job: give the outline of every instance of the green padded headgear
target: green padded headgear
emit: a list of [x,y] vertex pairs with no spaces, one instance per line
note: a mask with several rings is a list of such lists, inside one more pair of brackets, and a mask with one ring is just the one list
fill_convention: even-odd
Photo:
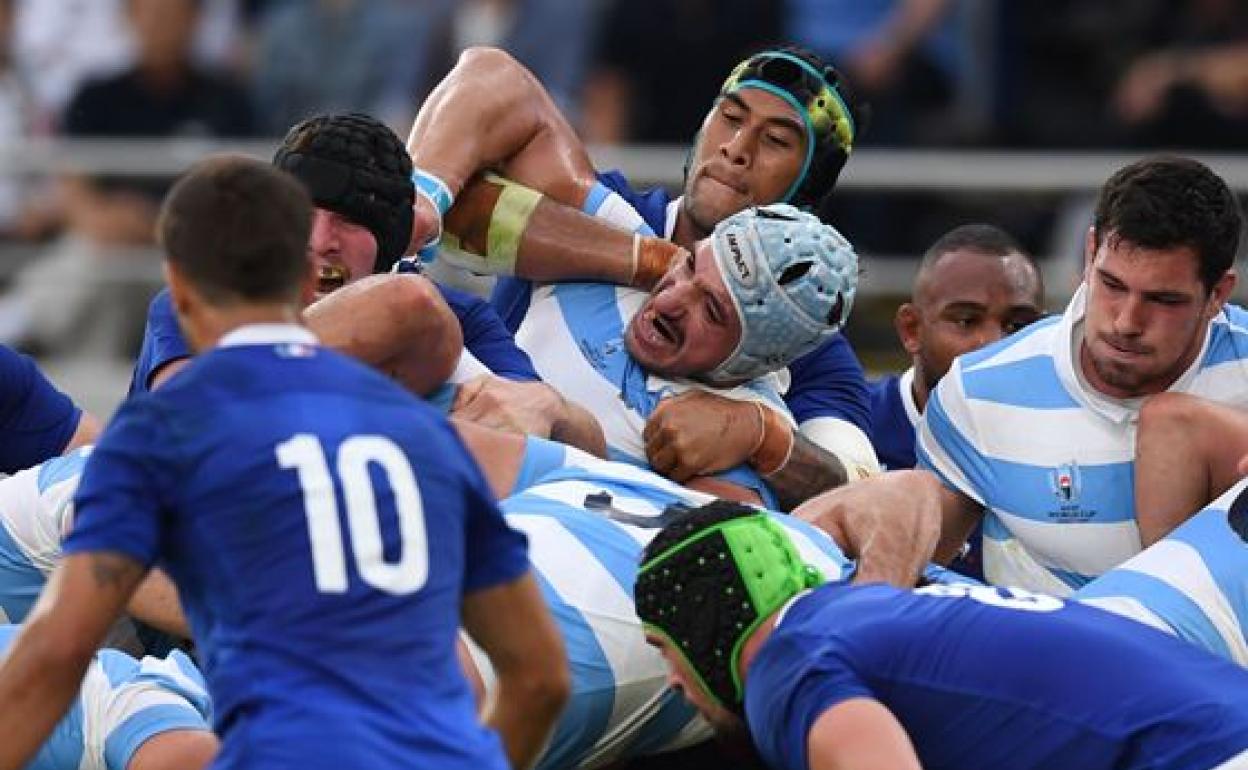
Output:
[[744,696],[739,664],[742,645],[758,625],[800,592],[826,582],[819,570],[804,563],[784,528],[766,512],[736,503],[715,501],[666,526],[644,550],[634,591],[637,614],[648,631],[663,638],[683,657],[706,691],[721,705],[739,712]]

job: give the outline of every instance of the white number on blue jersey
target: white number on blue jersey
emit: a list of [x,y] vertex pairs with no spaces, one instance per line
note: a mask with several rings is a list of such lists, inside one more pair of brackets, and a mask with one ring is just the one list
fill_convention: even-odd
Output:
[[1061,609],[1064,604],[1062,600],[1051,596],[1029,592],[1024,589],[954,583],[956,584],[935,584],[916,589],[915,593],[932,596],[959,598],[969,598],[984,604],[1010,609],[1037,612],[1049,612]]
[[[340,444],[337,459],[337,480],[342,486],[354,556],[359,574],[367,584],[384,592],[399,595],[416,592],[425,585],[428,575],[428,547],[423,505],[414,473],[403,451],[389,439],[379,436],[354,436]],[[335,494],[335,479],[331,477],[325,452],[318,438],[310,434],[298,434],[275,448],[280,468],[296,470],[302,488],[317,589],[323,593],[345,593],[348,586],[345,551]],[[374,488],[368,470],[369,464],[376,464],[385,472],[392,490],[398,519],[401,547],[399,560],[394,564],[385,562]]]

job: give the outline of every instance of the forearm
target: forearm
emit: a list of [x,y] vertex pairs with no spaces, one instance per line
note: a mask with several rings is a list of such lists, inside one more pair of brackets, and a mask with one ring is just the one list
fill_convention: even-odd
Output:
[[462,350],[462,333],[456,318],[434,286],[424,278],[411,275],[380,275],[369,277],[339,289],[305,309],[302,319],[324,344],[383,371],[417,394],[425,395],[444,383],[454,369]]
[[459,249],[482,259],[461,266],[480,272],[511,274],[530,280],[548,282],[566,280],[593,281],[649,288],[662,274],[680,248],[664,239],[635,235],[522,186],[493,177],[476,177],[468,183],[445,218],[445,230],[456,237]]
[[532,767],[547,741],[563,706],[565,700],[540,683],[518,673],[511,676],[499,676],[497,689],[487,705],[482,721],[499,733],[512,768],[520,769]]
[[497,168],[512,178],[535,187],[560,200],[579,203],[593,183],[593,170],[586,151],[541,84],[529,71],[500,49],[471,48],[464,52],[448,76],[435,88],[420,109],[408,140],[408,149],[416,166],[441,178],[453,194],[458,194],[470,178],[482,169]]
[[563,399],[563,408],[561,413],[551,424],[550,439],[579,448],[601,458],[607,458],[607,447],[604,433],[597,419],[588,410],[573,402]]
[[792,450],[788,458],[779,469],[764,476],[784,511],[792,510],[806,501],[828,490],[845,484],[848,479],[847,469],[837,456],[823,449],[798,432],[794,432]]

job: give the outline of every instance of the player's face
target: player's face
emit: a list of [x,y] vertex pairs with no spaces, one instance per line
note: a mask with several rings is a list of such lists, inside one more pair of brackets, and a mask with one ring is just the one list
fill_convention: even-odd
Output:
[[949,369],[954,358],[1003,338],[1037,320],[1043,314],[1040,280],[1033,266],[1021,255],[1016,253],[1000,256],[964,249],[944,253],[932,266],[914,301],[916,323],[912,335],[902,331],[903,341],[910,353],[918,358],[918,367],[928,388],[932,388]]
[[718,222],[751,205],[762,205],[779,201],[800,172],[806,153],[806,137],[803,121],[784,100],[774,94],[755,88],[746,88],[720,98],[704,121],[690,166],[684,193],[684,211],[701,231],[709,233]]
[[1084,342],[1079,353],[1082,372],[1092,386],[1107,395],[1120,398],[1138,397],[1164,391],[1192,364],[1201,349],[1210,319],[1219,312],[1234,285],[1234,274],[1228,273],[1207,293],[1197,273],[1197,255],[1191,247],[1152,249],[1140,247],[1109,233],[1097,247],[1089,235],[1085,279],[1088,287]]
[[662,637],[647,633],[646,638],[647,643],[658,649],[663,658],[668,670],[668,686],[687,701],[711,726],[720,735],[732,735],[740,732],[743,726],[741,720],[735,715],[716,702],[710,694],[706,692],[699,680],[690,669],[685,659]]
[[711,371],[734,350],[741,337],[741,322],[713,255],[710,241],[704,238],[685,259],[677,261],[653,289],[649,298],[628,324],[624,341],[631,355],[649,372],[667,377],[687,377]]
[[368,229],[341,215],[318,206],[315,211],[307,252],[318,276],[316,297],[320,298],[340,287],[371,274],[376,260],[377,244],[375,237]]

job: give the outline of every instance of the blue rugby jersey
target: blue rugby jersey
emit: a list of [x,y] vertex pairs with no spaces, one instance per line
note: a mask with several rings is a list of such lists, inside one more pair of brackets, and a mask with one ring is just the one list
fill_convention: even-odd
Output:
[[[919,466],[938,472],[945,484],[984,505],[984,567],[988,581],[1057,594],[1068,594],[1141,550],[1134,512],[1133,457],[1139,400],[1113,400],[1086,387],[1076,369],[1086,290],[1079,289],[1063,316],[1044,319],[1006,339],[958,358],[929,399],[919,430]],[[1213,321],[1196,361],[1170,389],[1233,405],[1248,406],[1248,312],[1229,305]]]
[[872,698],[886,707],[905,729],[923,767],[932,770],[1076,768],[1083,770],[1194,770],[1212,768],[1248,750],[1248,672],[1165,634],[1094,608],[1016,589],[939,585],[907,592],[879,584],[857,587],[839,583],[819,588],[792,603],[745,673],[745,709],[750,731],[763,758],[772,768],[808,768],[807,737],[814,722],[831,707],[851,698]]
[[[517,381],[534,381],[539,379],[527,355],[519,349],[491,306],[483,300],[470,294],[435,283],[451,310],[455,313],[463,333],[464,347],[496,375]],[[149,307],[141,349],[135,364],[129,389],[130,394],[149,392],[152,374],[170,362],[190,357],[192,353],[180,330],[167,288],[162,289],[153,299]]]
[[352,359],[319,347],[308,331],[290,326],[252,326],[234,331],[156,392],[127,400],[92,453],[76,495],[76,523],[64,547],[66,554],[116,550],[148,565],[160,560],[177,585],[198,646],[215,708],[214,726],[224,742],[214,767],[379,767],[502,768],[507,765],[497,736],[482,726],[453,649],[465,594],[515,580],[528,571],[524,537],[506,526],[479,471],[448,424],[432,410],[385,377]]
[[56,388],[38,368],[32,359],[0,344],[0,472],[11,474],[39,463],[62,452],[77,429],[82,413],[70,398]]

